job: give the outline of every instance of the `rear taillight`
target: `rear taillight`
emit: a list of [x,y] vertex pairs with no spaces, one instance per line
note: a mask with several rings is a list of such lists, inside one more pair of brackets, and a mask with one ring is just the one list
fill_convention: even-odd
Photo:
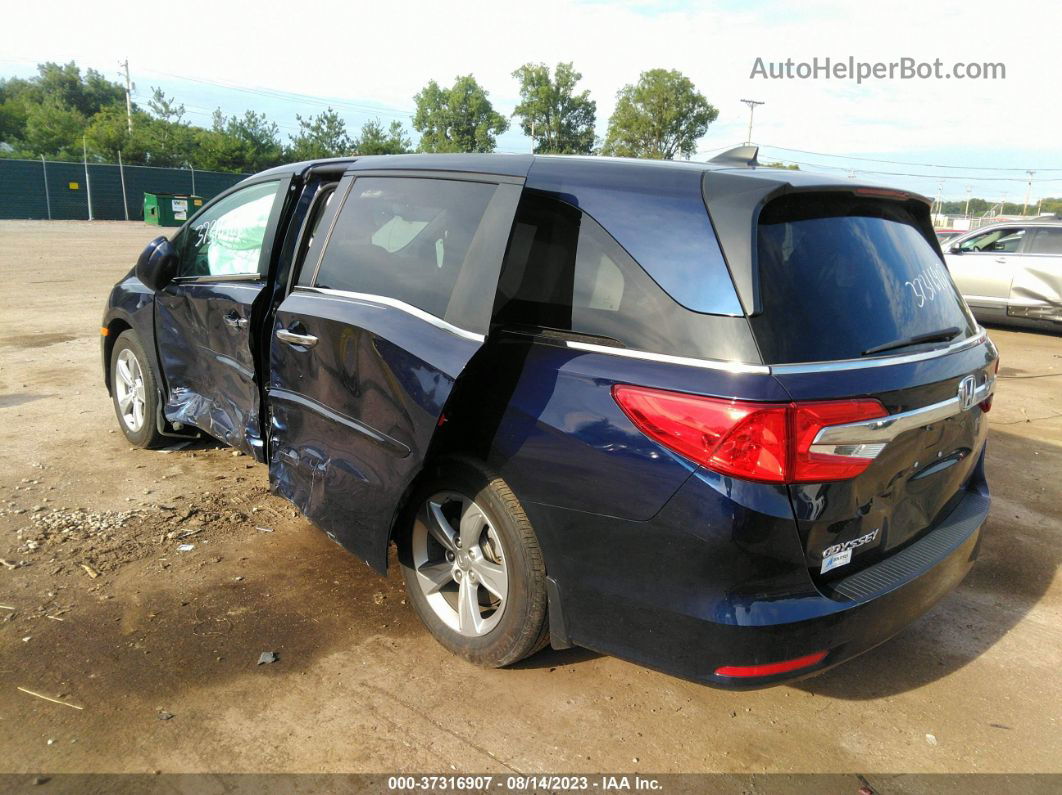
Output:
[[625,413],[642,432],[671,450],[717,472],[749,480],[777,483],[816,482],[847,479],[861,474],[870,463],[870,459],[825,454],[811,451],[812,442],[822,427],[887,416],[884,407],[874,399],[797,403],[762,403],[706,397],[634,386],[615,385],[612,390],[614,398]]

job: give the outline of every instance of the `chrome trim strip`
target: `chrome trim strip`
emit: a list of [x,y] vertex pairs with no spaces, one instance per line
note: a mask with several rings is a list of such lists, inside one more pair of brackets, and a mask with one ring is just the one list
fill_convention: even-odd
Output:
[[397,309],[438,328],[461,338],[480,343],[485,342],[485,335],[466,330],[449,323],[423,310],[399,300],[384,296],[328,288],[314,287],[300,285],[293,288],[293,293],[316,295],[333,299],[346,299],[377,307],[384,306]]
[[770,369],[771,373],[777,375],[802,374],[808,373],[852,370],[917,362],[940,357],[982,344],[987,340],[987,332],[980,327],[977,334],[944,347],[915,353],[847,360],[772,365]]
[[655,353],[567,340],[565,345],[571,349],[635,359],[690,366],[736,373],[770,374],[770,368],[765,365],[758,365],[739,362],[728,362],[720,360],[709,360]]
[[[904,432],[936,423],[960,414],[964,411],[958,396],[950,399],[916,409],[880,418],[852,423],[825,427],[820,430],[813,441],[812,450],[816,447],[852,445],[865,447],[866,453],[870,452],[869,445],[880,445],[878,452],[888,443]],[[991,377],[975,389],[973,407],[987,399],[994,392],[995,378]],[[823,448],[815,452],[832,452]],[[856,457],[876,457],[877,453],[872,456],[868,455]],[[832,453],[840,455],[845,453]]]
[[693,358],[572,341],[566,341],[567,347],[572,349],[636,359],[718,370],[734,373],[783,375],[852,370],[910,363],[932,359],[977,346],[987,341],[987,332],[979,326],[977,335],[959,341],[946,347],[916,353],[848,360],[769,365]]

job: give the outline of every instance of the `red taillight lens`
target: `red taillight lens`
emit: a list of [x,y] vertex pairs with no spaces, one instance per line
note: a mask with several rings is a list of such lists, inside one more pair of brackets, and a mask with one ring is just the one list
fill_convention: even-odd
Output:
[[763,403],[712,398],[641,387],[614,385],[613,396],[628,417],[643,433],[672,450],[712,470],[744,479],[766,482],[818,482],[851,478],[865,470],[870,461],[810,452],[810,447],[819,429],[827,425],[842,424],[886,415],[884,408],[875,400],[862,400],[807,403]]
[[848,479],[859,475],[868,467],[872,459],[847,457],[814,452],[810,449],[817,434],[823,427],[861,421],[886,416],[885,408],[876,400],[860,399],[856,400],[800,403],[792,404],[791,410],[793,433],[793,464],[791,482],[819,482]]
[[787,404],[768,404],[733,401],[639,387],[617,385],[612,388],[614,398],[633,423],[644,433],[675,452],[716,471],[747,479],[774,482],[783,481],[787,467],[785,442]]
[[716,669],[716,675],[741,678],[770,676],[810,667],[819,663],[827,656],[828,651],[821,651],[798,658],[780,662],[759,665],[745,666],[723,666]]

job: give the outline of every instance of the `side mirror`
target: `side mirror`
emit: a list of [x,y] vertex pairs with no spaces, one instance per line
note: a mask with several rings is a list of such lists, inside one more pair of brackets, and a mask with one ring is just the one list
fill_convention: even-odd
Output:
[[139,256],[135,269],[135,274],[138,279],[153,291],[159,291],[174,279],[177,273],[178,259],[175,247],[165,236],[160,236],[151,241]]
[[959,244],[953,244],[948,247],[948,252],[946,253],[953,254],[964,254],[963,250]]

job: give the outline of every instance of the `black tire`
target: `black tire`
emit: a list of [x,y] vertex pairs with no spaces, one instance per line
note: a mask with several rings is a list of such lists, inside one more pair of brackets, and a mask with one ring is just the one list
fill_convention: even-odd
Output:
[[[439,463],[412,496],[397,539],[401,569],[411,604],[421,620],[437,640],[453,653],[477,665],[494,668],[510,665],[537,652],[548,643],[547,599],[545,566],[536,535],[521,505],[505,481],[479,462],[469,458],[450,458]],[[413,552],[414,531],[421,508],[435,495],[447,492],[456,493],[473,501],[485,515],[501,544],[503,565],[507,573],[507,591],[504,608],[495,626],[484,634],[473,637],[462,634],[442,620],[430,604],[427,596],[418,581]]]
[[[159,401],[158,388],[147,356],[135,332],[131,330],[127,330],[118,336],[111,353],[109,365],[112,402],[120,428],[130,443],[141,448],[152,448],[164,445],[166,440],[158,431],[156,419],[158,415]],[[119,360],[135,357],[143,387],[143,420],[138,427],[132,427],[136,422],[127,417],[120,403],[120,395],[125,380],[118,372]]]

